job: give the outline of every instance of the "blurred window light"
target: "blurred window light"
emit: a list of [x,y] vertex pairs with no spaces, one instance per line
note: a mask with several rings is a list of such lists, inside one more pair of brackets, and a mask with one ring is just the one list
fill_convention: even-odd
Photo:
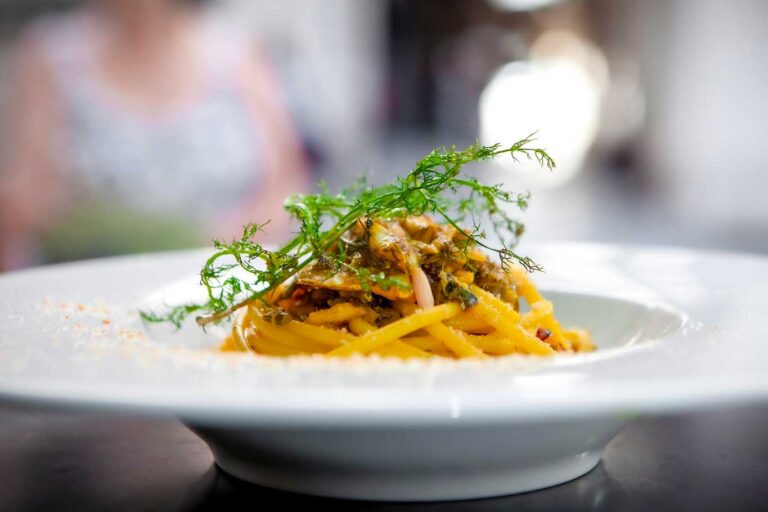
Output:
[[574,62],[584,68],[603,91],[609,86],[610,76],[606,57],[598,47],[586,40],[567,30],[549,30],[537,37],[530,48],[530,60],[536,61],[560,58]]
[[535,10],[559,3],[563,0],[489,0],[489,3],[498,9],[503,10],[517,12]]
[[533,46],[531,61],[507,63],[497,71],[481,95],[479,109],[481,141],[486,144],[513,141],[536,130],[537,146],[547,148],[557,163],[557,171],[553,173],[542,173],[535,162],[515,161],[508,157],[497,161],[500,165],[517,174],[524,185],[530,188],[541,188],[555,186],[569,181],[580,171],[599,128],[602,96],[608,81],[607,67],[600,51],[571,36],[563,38],[558,35],[565,51],[553,52],[555,39],[546,35]]

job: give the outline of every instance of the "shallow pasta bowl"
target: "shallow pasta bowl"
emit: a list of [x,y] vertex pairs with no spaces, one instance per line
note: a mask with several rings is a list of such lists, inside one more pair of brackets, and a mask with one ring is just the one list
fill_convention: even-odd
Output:
[[593,245],[560,244],[536,247],[529,251],[548,271],[533,278],[554,304],[561,323],[590,328],[600,349],[593,354],[561,355],[545,359],[515,356],[479,361],[291,358],[280,359],[214,352],[225,331],[184,326],[179,332],[163,326],[144,327],[136,311],[148,303],[186,301],[199,292],[192,277],[206,253],[197,251],[119,258],[36,269],[0,277],[0,395],[3,399],[50,406],[179,417],[209,444],[220,467],[238,477],[276,488],[327,496],[393,500],[432,500],[492,496],[541,488],[575,478],[596,466],[605,447],[627,422],[641,415],[768,398],[766,330],[768,259],[735,254]]

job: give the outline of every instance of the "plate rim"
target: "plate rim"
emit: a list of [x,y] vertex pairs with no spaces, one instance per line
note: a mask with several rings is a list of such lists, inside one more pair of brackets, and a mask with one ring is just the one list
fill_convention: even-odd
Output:
[[[66,387],[39,385],[32,391],[22,379],[15,384],[0,374],[0,401],[19,404],[110,412],[129,412],[133,414],[172,416],[204,422],[236,422],[259,425],[294,421],[298,424],[334,424],[343,420],[361,424],[374,424],[381,421],[402,424],[440,423],[450,419],[453,424],[496,421],[531,421],[539,419],[567,418],[586,415],[662,413],[758,401],[768,399],[768,379],[724,382],[701,380],[699,393],[693,394],[681,389],[670,390],[659,399],[651,393],[642,397],[635,396],[631,402],[602,395],[591,396],[588,410],[580,411],[575,405],[553,399],[543,400],[541,406],[526,403],[524,408],[497,398],[490,403],[472,403],[478,398],[465,391],[427,400],[414,400],[403,406],[389,404],[383,407],[360,407],[365,403],[357,401],[359,415],[350,415],[349,407],[336,410],[305,408],[303,414],[298,402],[287,402],[282,407],[270,401],[249,401],[246,408],[225,402],[218,405],[210,401],[175,403],[156,395],[152,399],[136,400],[119,400],[98,394],[69,396]],[[136,254],[63,263],[0,274],[0,287],[9,281],[52,272],[73,271],[96,264],[103,265],[146,263],[161,259],[167,261],[199,255],[211,250],[206,248]],[[639,252],[677,252],[704,258],[749,258],[768,266],[768,257],[759,254],[723,250],[695,249],[673,246],[636,245],[583,242],[548,242],[536,244],[537,247],[579,247],[586,250],[613,250]],[[319,411],[329,412],[325,417],[318,417]],[[647,303],[653,305],[669,306],[662,303]],[[648,390],[659,392],[653,385]],[[609,298],[627,298],[605,295]],[[457,406],[462,412],[457,415]]]

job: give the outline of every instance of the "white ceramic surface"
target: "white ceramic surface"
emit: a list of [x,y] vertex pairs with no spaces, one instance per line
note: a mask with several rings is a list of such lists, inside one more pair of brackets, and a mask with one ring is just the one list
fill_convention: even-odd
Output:
[[489,496],[534,489],[571,479],[593,468],[605,446],[627,421],[638,415],[768,398],[768,344],[762,342],[768,334],[768,259],[748,255],[599,245],[558,244],[526,250],[547,268],[534,279],[554,302],[562,321],[591,328],[601,350],[593,354],[538,359],[515,356],[484,361],[325,360],[318,358],[275,359],[211,352],[223,331],[202,332],[188,325],[177,332],[160,325],[146,330],[137,316],[137,306],[184,300],[200,292],[192,278],[206,252],[197,251],[108,259],[38,269],[0,276],[0,399],[59,407],[123,411],[179,417],[211,445],[219,466],[237,476],[273,487],[315,494],[372,499],[425,500]]

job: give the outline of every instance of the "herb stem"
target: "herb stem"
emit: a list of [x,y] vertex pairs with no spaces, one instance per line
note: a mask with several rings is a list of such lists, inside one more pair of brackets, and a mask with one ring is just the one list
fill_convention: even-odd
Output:
[[[461,176],[462,169],[468,163],[487,160],[507,153],[517,161],[516,155],[522,155],[551,170],[556,165],[544,149],[531,147],[535,133],[509,146],[474,144],[460,151],[455,148],[434,150],[418,162],[408,175],[384,186],[369,187],[362,182],[333,196],[321,183],[321,192],[313,195],[294,195],[286,200],[284,207],[299,223],[299,232],[278,250],[270,251],[253,240],[253,236],[266,225],[251,224],[245,227],[242,238],[229,243],[213,242],[217,251],[207,259],[200,273],[201,284],[206,287],[208,303],[178,306],[165,315],[141,312],[144,319],[152,321],[170,321],[179,327],[185,317],[195,310],[205,314],[195,317],[200,327],[224,319],[239,309],[260,299],[319,258],[330,258],[343,265],[344,251],[333,251],[334,244],[361,219],[386,219],[435,213],[466,237],[467,241],[497,254],[503,267],[517,261],[530,271],[540,268],[528,258],[522,257],[511,250],[522,232],[522,225],[510,217],[503,205],[510,204],[524,210],[529,196],[506,191],[501,185],[487,186],[474,178]],[[501,241],[501,247],[493,247],[484,241],[478,226],[471,232],[459,226],[469,215],[473,220],[484,214],[492,215],[492,226]],[[358,272],[356,276],[365,290],[375,279],[370,273]],[[230,271],[238,267],[252,275],[253,279],[240,279]],[[468,192],[466,199],[461,199],[460,191]],[[458,211],[456,216],[449,215],[448,209]]]

